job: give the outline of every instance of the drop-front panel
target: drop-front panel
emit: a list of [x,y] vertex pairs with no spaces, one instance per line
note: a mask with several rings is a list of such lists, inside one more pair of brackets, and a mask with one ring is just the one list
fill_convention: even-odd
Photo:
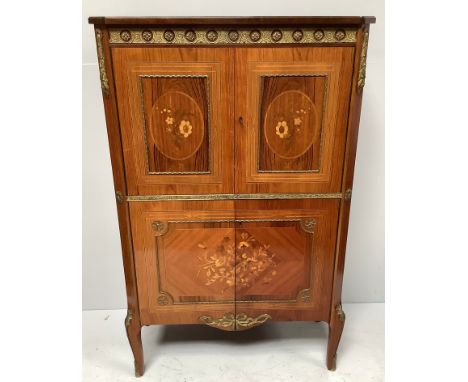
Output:
[[[324,320],[328,319],[331,294],[336,229],[339,200],[250,200],[246,201],[206,201],[140,202],[131,204],[131,216],[141,320],[143,324],[200,323],[207,316],[214,320],[231,313],[239,312],[255,316],[267,314],[271,320]],[[225,329],[234,330],[239,329],[233,326]]]
[[326,367],[333,369],[345,318],[341,305],[341,292],[354,165],[370,23],[376,20],[371,17],[176,18],[97,18],[89,18],[95,26],[99,68],[110,144],[128,299],[128,312],[125,325],[134,356],[136,375],[142,375],[144,368],[141,326],[155,324],[202,324],[226,331],[246,330],[273,321],[309,320],[327,322],[330,328]]

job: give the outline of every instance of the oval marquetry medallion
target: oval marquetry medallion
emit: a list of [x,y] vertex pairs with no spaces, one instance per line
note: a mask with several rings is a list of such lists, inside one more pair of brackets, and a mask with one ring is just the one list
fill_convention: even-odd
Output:
[[152,135],[157,148],[164,156],[174,160],[185,160],[195,155],[203,142],[205,131],[205,127],[203,114],[198,104],[193,98],[182,92],[174,91],[170,91],[159,97],[153,107],[152,111],[150,131]]
[[289,160],[297,158],[304,154],[308,150],[318,137],[319,129],[317,118],[317,112],[314,104],[307,95],[299,91],[291,90],[282,93],[275,97],[268,107],[264,119],[263,130],[267,144],[274,153],[280,157]]

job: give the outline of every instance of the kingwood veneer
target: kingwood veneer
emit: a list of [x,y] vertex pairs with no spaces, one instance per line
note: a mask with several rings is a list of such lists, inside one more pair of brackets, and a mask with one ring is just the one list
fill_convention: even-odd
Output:
[[348,223],[362,92],[364,86],[369,24],[375,22],[374,17],[138,18],[115,18],[93,17],[88,20],[95,26],[99,66],[114,178],[128,300],[128,311],[125,324],[135,359],[135,373],[142,376],[144,369],[141,330],[142,325],[202,323],[223,330],[245,330],[270,321],[306,320],[327,322],[330,327],[326,366],[333,370],[345,316],[340,304]]

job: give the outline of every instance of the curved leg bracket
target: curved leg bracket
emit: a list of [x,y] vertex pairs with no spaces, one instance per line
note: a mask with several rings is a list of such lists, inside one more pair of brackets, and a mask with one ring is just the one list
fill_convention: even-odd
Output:
[[127,315],[125,319],[125,324],[127,335],[134,357],[135,376],[140,377],[144,374],[144,360],[142,343],[141,336],[141,328],[139,320],[131,309],[127,310]]
[[341,302],[335,306],[334,312],[333,310],[331,318],[329,325],[329,335],[327,353],[327,368],[332,371],[336,370],[336,356],[337,350],[341,337],[345,322],[346,316],[342,308]]

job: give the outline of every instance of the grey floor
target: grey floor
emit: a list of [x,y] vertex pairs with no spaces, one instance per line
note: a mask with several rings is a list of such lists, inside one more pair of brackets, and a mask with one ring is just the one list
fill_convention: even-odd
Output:
[[[306,382],[333,381],[360,382],[384,380],[384,304],[344,304],[347,319],[338,353],[336,372],[326,370],[325,361],[328,328],[324,323],[297,322],[289,323],[269,323],[245,332],[225,332],[199,325],[181,326],[159,326],[143,327],[142,334],[145,357],[145,375],[137,381],[189,382],[193,381],[208,382],[213,381],[240,382],[283,381]],[[126,310],[83,311],[83,381],[135,381],[133,370],[133,360],[123,326]]]

